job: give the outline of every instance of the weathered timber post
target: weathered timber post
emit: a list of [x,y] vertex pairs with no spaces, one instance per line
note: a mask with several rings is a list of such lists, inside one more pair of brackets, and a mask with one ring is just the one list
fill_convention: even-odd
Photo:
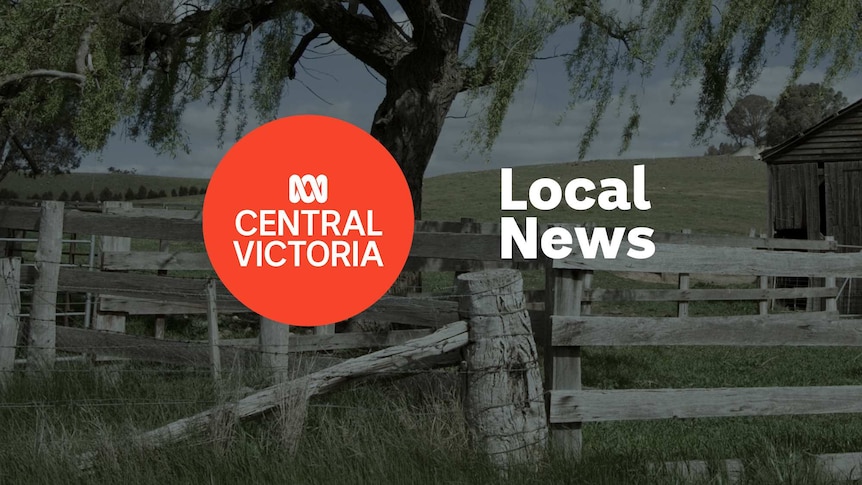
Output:
[[537,352],[524,299],[522,278],[518,270],[498,269],[465,274],[458,277],[459,309],[463,318],[468,319],[468,343],[463,352],[466,369],[466,390],[464,398],[464,411],[474,444],[487,453],[495,464],[504,468],[518,464],[536,464],[546,448],[548,434],[542,384]]
[[210,369],[213,380],[217,382],[221,379],[221,358],[219,344],[217,300],[216,285],[216,280],[210,279],[207,284],[206,288],[207,306],[208,340],[210,351]]
[[[107,294],[98,294],[96,298],[95,312],[92,317],[92,329],[121,333],[126,333],[126,314],[101,312],[101,303]],[[131,237],[109,236],[101,235],[99,239],[99,260],[98,267],[100,271],[104,264],[104,253],[109,252],[127,252],[131,250]],[[119,370],[123,364],[119,362],[99,367],[99,376],[110,383],[116,383],[120,377]],[[133,207],[132,202],[116,201],[103,201],[101,205],[102,213],[110,213],[121,214]],[[100,354],[88,354],[94,364],[99,364]]]
[[[481,231],[473,231],[473,224],[475,223],[475,219],[471,218],[466,218],[462,217],[460,220],[461,226],[461,233],[466,234],[473,234]],[[470,272],[465,270],[456,270],[454,273],[454,277],[453,286],[457,287],[458,283],[458,277],[463,274]]]
[[273,382],[277,384],[288,381],[289,376],[288,369],[288,348],[290,332],[290,326],[261,316],[260,319],[260,329],[259,340],[260,358],[262,367],[270,371],[273,377]]
[[[166,315],[161,314],[156,316],[154,324],[154,337],[157,339],[165,339]],[[159,252],[165,252],[169,251],[169,241],[165,240],[159,240]],[[157,275],[164,276],[168,274],[167,270],[157,270]]]
[[[100,295],[98,299],[97,311],[94,318],[93,328],[97,330],[104,330],[114,332],[125,333],[126,328],[126,316],[121,314],[102,313],[100,308],[102,299],[106,295]],[[127,237],[105,236],[100,236],[100,259],[103,260],[105,252],[127,252],[131,250],[131,238]],[[102,203],[102,213],[117,212],[124,209],[132,209],[132,202],[107,201]]]
[[28,344],[28,365],[29,369],[53,368],[56,352],[56,309],[57,291],[62,251],[62,243],[64,204],[59,201],[43,201],[41,205],[39,235],[35,257],[35,266],[37,274],[34,284],[30,316],[30,332]]
[[13,372],[19,325],[20,303],[20,272],[21,258],[2,258],[0,262],[0,387],[1,389]]
[[[678,288],[684,291],[690,289],[690,273],[680,273],[678,276]],[[685,318],[689,316],[689,305],[688,301],[678,301],[678,317]],[[683,229],[682,232],[684,234],[691,234],[691,229]]]
[[[546,269],[546,308],[549,322],[545,337],[545,384],[548,390],[578,390],[582,389],[581,372],[581,346],[554,346],[552,316],[580,316],[583,310],[584,290],[589,271],[555,269],[550,263]],[[550,428],[550,436],[553,447],[571,458],[579,459],[581,455],[582,443],[581,423],[551,423]]]

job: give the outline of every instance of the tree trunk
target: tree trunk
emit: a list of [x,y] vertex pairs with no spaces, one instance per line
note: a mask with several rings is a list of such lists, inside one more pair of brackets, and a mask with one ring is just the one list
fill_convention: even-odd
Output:
[[[371,133],[390,153],[400,166],[411,192],[415,219],[421,219],[423,178],[449,109],[462,84],[461,73],[456,54],[442,55],[438,63],[417,52],[404,58],[387,79],[385,96],[374,116]],[[406,296],[412,291],[421,291],[421,274],[416,272],[406,272],[401,275],[388,293],[399,296]],[[369,322],[362,322],[366,327]]]
[[413,202],[415,219],[421,219],[423,178],[442,128],[445,117],[461,86],[461,71],[453,54],[436,64],[419,55],[413,54],[403,59],[386,82],[386,95],[375,113],[371,133],[393,156],[401,168],[410,189]]

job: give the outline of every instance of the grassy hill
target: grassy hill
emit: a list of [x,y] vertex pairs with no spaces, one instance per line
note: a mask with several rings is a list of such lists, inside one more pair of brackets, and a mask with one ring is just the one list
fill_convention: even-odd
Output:
[[[645,164],[647,198],[653,203],[650,211],[604,211],[597,207],[585,212],[573,211],[564,204],[555,210],[543,213],[535,210],[515,216],[538,215],[544,222],[591,222],[603,226],[646,226],[665,231],[688,229],[698,232],[747,234],[749,228],[766,229],[766,170],[764,164],[747,157],[722,156],[718,157],[698,157],[593,161],[519,167],[514,169],[514,196],[525,200],[529,185],[533,180],[544,177],[554,178],[564,186],[572,178],[585,177],[597,183],[603,178],[619,177],[631,184],[632,167],[637,164]],[[496,221],[503,215],[500,210],[500,169],[454,174],[429,178],[425,180],[423,210],[425,220],[457,220],[465,216],[480,221]],[[142,185],[149,189],[170,191],[183,185],[202,187],[208,182],[204,179],[118,174],[74,173],[65,175],[30,178],[12,174],[0,183],[0,187],[16,191],[23,197],[52,190],[56,197],[65,189],[70,195],[76,190],[84,194],[92,189],[97,195],[104,187],[123,193],[130,188],[135,191]],[[149,199],[145,203],[162,203],[186,206],[199,206],[203,201],[203,195]]]
[[[552,211],[542,212],[531,208],[527,213],[509,214],[519,217],[534,215],[546,222],[592,222],[601,226],[647,226],[664,231],[692,230],[698,232],[747,234],[750,228],[765,229],[767,202],[766,165],[749,157],[722,156],[629,160],[608,160],[532,166],[515,168],[513,174],[514,198],[526,200],[530,183],[539,178],[553,178],[563,186],[573,178],[586,177],[598,184],[602,178],[615,177],[625,180],[632,191],[632,167],[637,164],[645,164],[647,198],[653,206],[649,211],[605,211],[597,207],[581,212],[575,211],[564,204]],[[482,221],[496,221],[503,215],[500,210],[500,170],[495,170],[447,175],[426,179],[423,206],[424,219],[450,220],[467,217]]]

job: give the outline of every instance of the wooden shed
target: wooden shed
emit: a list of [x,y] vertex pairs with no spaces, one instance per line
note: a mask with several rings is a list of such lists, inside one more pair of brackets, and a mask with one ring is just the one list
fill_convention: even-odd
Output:
[[[778,145],[761,152],[760,157],[768,166],[768,223],[770,233],[777,237],[805,239],[822,239],[826,236],[832,236],[838,242],[840,251],[853,252],[862,251],[862,98],[831,116]],[[862,314],[862,280],[852,280],[843,285],[840,309],[843,313]]]

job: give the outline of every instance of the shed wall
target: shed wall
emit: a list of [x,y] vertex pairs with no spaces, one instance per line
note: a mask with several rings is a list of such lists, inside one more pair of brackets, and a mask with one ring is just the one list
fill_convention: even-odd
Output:
[[[772,231],[780,238],[784,232],[784,237],[815,239],[821,239],[820,232],[820,210],[819,181],[817,163],[801,163],[795,164],[769,165],[771,185],[770,222]],[[796,230],[801,230],[801,233],[791,233]]]

